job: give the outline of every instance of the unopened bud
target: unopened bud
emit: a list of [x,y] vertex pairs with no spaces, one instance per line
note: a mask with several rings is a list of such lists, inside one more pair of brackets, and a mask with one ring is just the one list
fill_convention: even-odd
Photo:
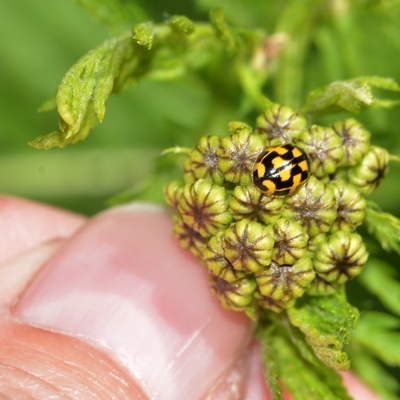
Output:
[[212,291],[225,309],[239,311],[245,311],[253,320],[255,315],[254,306],[254,293],[256,289],[256,284],[254,279],[246,277],[235,281],[235,282],[230,283],[225,280],[214,275],[211,275],[209,279]]
[[341,165],[348,166],[354,165],[361,161],[361,160],[368,151],[369,147],[370,134],[357,120],[350,118],[345,120],[336,122],[331,126],[340,137],[342,142],[345,155],[345,161]]
[[224,180],[223,176],[218,167],[217,149],[220,147],[220,136],[203,136],[195,148],[191,152],[189,155],[191,162],[191,168],[194,174],[197,179],[208,179],[217,184],[222,184]]
[[389,155],[385,149],[371,145],[369,152],[364,157],[358,165],[350,168],[348,174],[350,183],[357,187],[360,192],[367,195],[373,193],[380,185],[384,177],[388,171]]
[[310,171],[316,176],[320,178],[327,176],[335,171],[344,159],[344,152],[342,142],[340,137],[332,128],[313,125],[306,131],[301,134],[296,144],[307,153],[310,163]]
[[273,261],[270,266],[255,274],[258,287],[261,294],[276,300],[287,301],[301,296],[305,291],[315,277],[315,272],[313,269],[311,260],[305,257],[297,261],[292,265],[280,265]]
[[315,253],[314,267],[318,275],[328,282],[342,283],[358,275],[361,271],[368,257],[366,249],[361,236],[355,233],[345,233],[340,231],[328,236],[326,241],[319,246]]
[[269,265],[271,261],[273,245],[274,245],[272,225],[266,226],[257,222],[244,219],[232,224],[225,232],[225,256],[237,271],[243,271],[247,273],[258,271],[264,267]]
[[333,189],[323,183],[313,176],[310,176],[309,180],[292,196],[286,198],[284,209],[282,213],[282,217],[295,220],[303,226],[307,228],[307,232],[310,238],[314,237],[321,233],[328,232],[337,215],[337,205]]
[[259,116],[256,121],[256,132],[264,135],[268,140],[279,139],[284,142],[292,143],[300,134],[306,128],[307,122],[305,118],[288,106],[283,106],[271,103],[271,104],[264,113]]
[[260,135],[251,133],[244,131],[226,136],[221,138],[221,145],[217,152],[218,160],[218,166],[220,170],[224,175],[226,181],[238,184],[252,184],[252,173],[253,167],[257,158],[264,148],[266,142]]
[[200,179],[192,184],[186,184],[180,197],[179,201],[178,210],[181,214],[184,222],[194,230],[204,237],[209,237],[228,227],[232,219],[232,217],[229,211],[229,206],[225,189],[207,180]]
[[336,219],[331,227],[331,232],[341,231],[344,232],[351,232],[358,226],[362,224],[365,215],[366,201],[355,187],[340,180],[335,180],[329,185],[333,187],[335,194],[335,196],[338,206]]
[[203,252],[203,257],[207,265],[210,272],[215,275],[229,282],[233,282],[240,278],[244,278],[245,273],[234,269],[233,265],[229,262],[225,256],[224,243],[224,232],[218,232],[213,238],[212,236]]
[[253,220],[259,220],[266,224],[274,223],[279,217],[283,208],[283,199],[278,197],[272,198],[268,196],[264,196],[261,192],[252,185],[246,185],[244,186],[236,186],[230,199],[229,204],[232,215],[235,220],[240,220],[245,218]]
[[273,225],[275,244],[273,251],[273,260],[282,265],[289,265],[294,264],[297,260],[306,256],[307,252],[307,248],[308,236],[305,232],[303,227],[297,222],[281,218]]

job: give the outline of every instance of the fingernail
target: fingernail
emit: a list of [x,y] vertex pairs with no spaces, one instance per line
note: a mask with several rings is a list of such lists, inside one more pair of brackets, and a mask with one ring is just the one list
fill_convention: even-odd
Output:
[[224,310],[210,292],[207,280],[207,270],[187,252],[181,249],[171,234],[170,217],[159,207],[134,205],[114,209],[95,218],[63,246],[48,262],[27,290],[15,310],[14,315],[22,321],[74,335],[106,348],[108,352],[130,371],[150,398],[176,399],[191,398],[201,398],[213,384],[214,379],[227,370],[243,350],[250,338],[251,324],[245,315]]

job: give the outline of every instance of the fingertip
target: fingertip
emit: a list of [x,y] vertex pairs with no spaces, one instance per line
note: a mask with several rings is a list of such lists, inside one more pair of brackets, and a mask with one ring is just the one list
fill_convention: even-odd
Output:
[[50,240],[69,237],[73,233],[84,223],[85,217],[32,201],[13,197],[0,196],[0,263],[12,258]]
[[348,388],[348,394],[355,400],[379,400],[382,398],[375,394],[361,381],[350,371],[345,371],[347,372],[341,373],[344,385]]
[[210,292],[207,280],[207,269],[200,265],[199,261],[182,249],[173,237],[170,216],[160,208],[137,205],[108,210],[92,220],[74,236],[49,260],[25,293],[15,310],[15,315],[23,321],[86,338],[97,343],[104,343],[111,353],[124,364],[139,381],[143,382],[148,394],[161,393],[167,398],[199,398],[213,383],[214,379],[228,369],[247,345],[251,336],[252,324],[243,314],[223,309]]

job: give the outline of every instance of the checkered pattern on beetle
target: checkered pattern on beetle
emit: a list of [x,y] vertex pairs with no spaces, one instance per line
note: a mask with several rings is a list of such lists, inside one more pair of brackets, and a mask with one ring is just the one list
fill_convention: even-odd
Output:
[[253,169],[253,181],[258,190],[267,195],[284,196],[293,194],[297,188],[306,182],[310,175],[309,168],[309,162],[306,154],[299,148],[290,144],[284,144],[282,145],[267,147],[258,158]]

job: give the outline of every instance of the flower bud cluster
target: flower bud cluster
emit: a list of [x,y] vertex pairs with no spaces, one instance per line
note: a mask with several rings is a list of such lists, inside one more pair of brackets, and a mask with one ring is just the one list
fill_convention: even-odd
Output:
[[[278,312],[293,305],[296,299],[304,295],[319,296],[335,293],[347,281],[360,273],[368,256],[363,240],[355,229],[363,223],[366,205],[365,195],[372,193],[379,185],[387,172],[389,156],[386,150],[369,144],[370,134],[354,119],[339,121],[328,127],[314,125],[308,126],[305,118],[288,107],[270,104],[267,110],[257,118],[255,130],[245,123],[233,122],[229,124],[230,135],[202,137],[183,163],[183,182],[173,181],[166,185],[164,193],[167,202],[175,211],[173,232],[183,247],[199,258],[209,269],[211,289],[225,308],[246,312],[253,319],[259,306]],[[280,196],[265,194],[252,182],[253,172],[258,158],[267,147],[288,143],[300,149],[308,156],[310,176],[292,195]]]

